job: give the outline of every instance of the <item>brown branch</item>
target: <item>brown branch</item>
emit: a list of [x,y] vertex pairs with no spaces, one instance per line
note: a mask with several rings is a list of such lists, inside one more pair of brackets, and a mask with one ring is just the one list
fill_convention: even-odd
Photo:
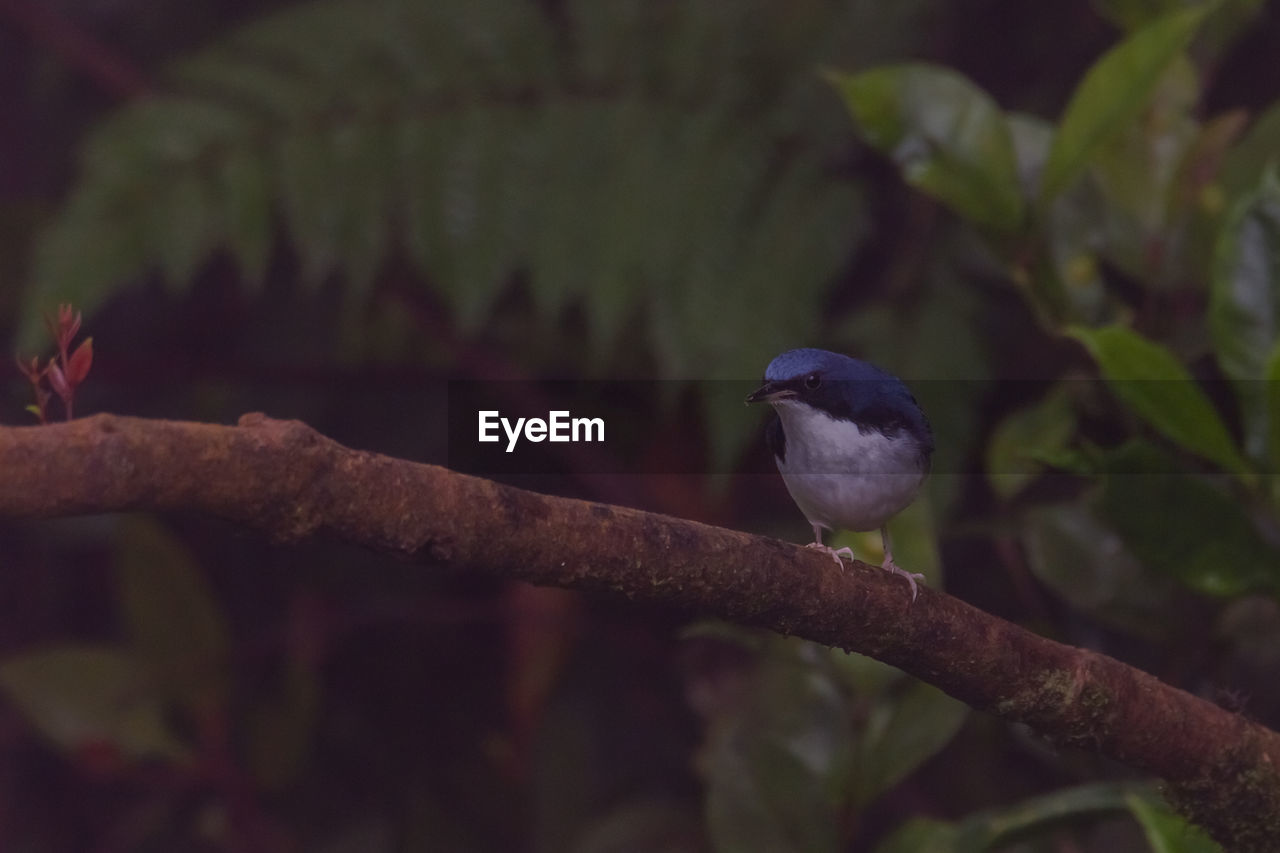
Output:
[[569,588],[619,594],[637,602],[720,616],[869,655],[908,671],[974,707],[1031,727],[1054,743],[1092,750],[1166,779],[1171,800],[1231,850],[1273,851],[1280,831],[1280,735],[1101,654],[1053,642],[925,587],[913,605],[901,579],[861,563],[842,571],[826,556],[776,540],[616,506],[539,495],[435,467],[344,448],[299,422],[276,421],[254,413],[234,427],[101,416],[50,426],[0,429],[0,517],[45,517],[137,509],[204,512],[257,530],[281,543],[325,535],[399,558],[456,572],[474,572]]

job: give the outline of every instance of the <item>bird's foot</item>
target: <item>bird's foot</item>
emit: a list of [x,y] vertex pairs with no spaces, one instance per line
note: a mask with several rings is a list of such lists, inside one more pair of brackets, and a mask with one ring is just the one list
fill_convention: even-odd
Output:
[[880,567],[905,578],[910,585],[913,603],[918,594],[917,580],[924,582],[925,576],[920,573],[911,573],[896,565],[893,561],[891,557],[886,557]]
[[808,548],[816,550],[829,554],[839,566],[843,567],[842,557],[847,556],[850,561],[854,561],[855,557],[850,547],[844,547],[839,549],[835,549],[820,542],[813,542],[805,546]]

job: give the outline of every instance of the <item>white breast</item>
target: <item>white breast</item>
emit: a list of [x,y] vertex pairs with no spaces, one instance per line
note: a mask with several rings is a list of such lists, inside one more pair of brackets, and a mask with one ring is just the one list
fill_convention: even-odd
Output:
[[830,530],[868,531],[877,529],[912,502],[928,472],[916,443],[904,434],[891,438],[876,431],[862,432],[854,423],[834,418],[810,406],[790,400],[774,401],[786,436],[785,458],[776,461],[791,496],[809,521]]

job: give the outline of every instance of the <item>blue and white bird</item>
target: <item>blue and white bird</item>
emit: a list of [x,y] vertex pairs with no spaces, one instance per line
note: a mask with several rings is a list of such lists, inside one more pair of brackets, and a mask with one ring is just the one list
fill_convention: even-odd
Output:
[[881,531],[884,555],[881,567],[907,578],[915,600],[919,575],[903,570],[894,562],[886,523],[914,500],[929,471],[934,445],[931,429],[924,413],[902,381],[868,362],[820,349],[806,348],[783,352],[766,367],[763,384],[746,398],[748,403],[769,402],[777,413],[767,427],[766,438],[788,491],[813,528],[815,541],[809,546],[827,552],[839,563],[843,554],[854,560],[851,548],[833,549],[822,542],[822,530]]

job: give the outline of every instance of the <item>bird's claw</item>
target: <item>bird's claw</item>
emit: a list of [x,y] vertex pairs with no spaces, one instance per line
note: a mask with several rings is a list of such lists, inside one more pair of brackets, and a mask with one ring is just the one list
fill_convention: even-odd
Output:
[[839,549],[835,549],[819,542],[814,542],[804,546],[829,554],[834,559],[837,565],[843,567],[842,557],[846,555],[851,562],[856,559],[851,549],[847,546]]
[[882,568],[905,578],[910,586],[912,594],[912,601],[914,602],[918,594],[917,580],[924,582],[925,576],[920,573],[911,573],[898,566],[890,559],[887,558],[881,565]]
[[[911,573],[896,565],[891,558],[887,557],[882,563],[881,568],[905,578],[910,586],[913,603],[918,595],[918,588],[917,581],[925,582],[925,576],[920,573]],[[829,554],[839,566],[843,567],[842,557],[847,557],[851,562],[857,559],[849,546],[836,549],[819,542],[808,543],[805,547]]]

